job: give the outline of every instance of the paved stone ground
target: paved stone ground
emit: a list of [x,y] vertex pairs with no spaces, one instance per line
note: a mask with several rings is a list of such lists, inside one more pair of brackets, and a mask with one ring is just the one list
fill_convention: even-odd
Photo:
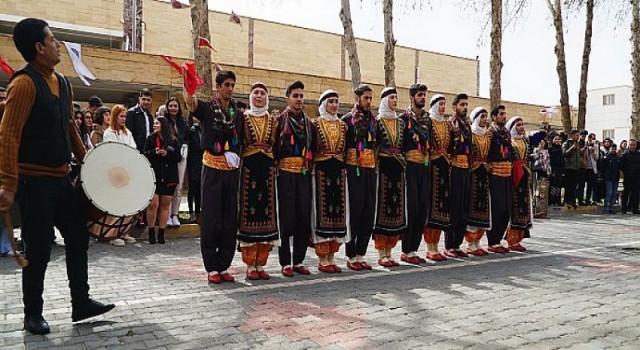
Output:
[[[116,302],[115,310],[90,322],[72,325],[62,246],[54,248],[46,282],[45,315],[53,330],[48,336],[27,335],[23,332],[18,268],[10,258],[0,259],[0,349],[44,348],[87,349],[112,348],[137,349],[157,348],[165,349],[219,348],[230,349],[297,349],[318,348],[341,349],[395,349],[418,348],[456,349],[606,349],[638,349],[640,345],[640,218],[629,215],[606,216],[579,215],[536,222],[528,252],[457,260],[417,267],[404,265],[391,270],[376,268],[370,272],[344,272],[339,275],[314,274],[290,279],[280,276],[276,255],[272,253],[267,269],[274,277],[269,281],[248,282],[244,280],[239,254],[235,258],[233,271],[239,278],[237,283],[208,286],[201,264],[198,239],[176,239],[163,246],[142,243],[118,249],[102,243],[90,246],[90,277],[92,295],[101,301]],[[309,266],[318,264],[313,252],[309,250]],[[375,261],[372,245],[370,260]],[[344,267],[344,256],[340,254],[340,262]]]

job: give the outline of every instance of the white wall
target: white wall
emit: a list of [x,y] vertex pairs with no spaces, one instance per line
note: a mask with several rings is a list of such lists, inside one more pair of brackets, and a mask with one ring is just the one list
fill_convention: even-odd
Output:
[[[589,90],[587,102],[586,129],[591,133],[596,133],[597,139],[602,140],[603,130],[608,129],[615,129],[614,142],[618,144],[623,140],[628,140],[631,126],[630,118],[631,112],[631,86],[620,86],[607,88]],[[615,105],[603,106],[603,95],[615,94]]]

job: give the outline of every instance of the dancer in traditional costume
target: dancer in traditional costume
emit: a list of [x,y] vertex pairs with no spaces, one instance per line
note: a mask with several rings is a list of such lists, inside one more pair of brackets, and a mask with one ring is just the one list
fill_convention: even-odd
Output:
[[512,153],[511,137],[509,131],[505,126],[506,120],[506,110],[504,106],[499,106],[493,109],[491,113],[493,120],[490,130],[491,134],[491,141],[488,158],[490,173],[489,179],[491,218],[491,229],[487,230],[488,250],[495,253],[507,253],[508,249],[501,245],[501,241],[506,231],[511,215],[511,205],[513,194],[513,186],[511,176],[511,171],[512,165],[511,161]]
[[250,109],[244,113],[242,164],[240,178],[240,191],[239,202],[240,214],[238,239],[243,261],[247,266],[247,280],[270,279],[269,274],[264,270],[270,250],[278,241],[278,229],[276,203],[276,170],[273,149],[276,138],[277,119],[271,116],[269,110],[268,88],[262,83],[257,82],[252,85],[249,97]]
[[346,215],[347,210],[346,201],[346,170],[344,162],[344,153],[347,128],[346,124],[338,118],[339,95],[333,90],[327,90],[319,97],[319,117],[315,120],[316,138],[313,146],[315,173],[314,171],[315,189],[315,229],[312,235],[315,251],[319,258],[318,270],[328,273],[341,272],[341,268],[335,263],[334,257],[343,242],[348,241]]
[[344,115],[342,119],[348,127],[346,141],[346,154],[349,206],[349,224],[350,240],[346,245],[346,254],[348,258],[347,267],[356,271],[363,270],[371,270],[371,266],[364,260],[373,229],[376,200],[376,169],[375,156],[377,123],[371,111],[372,89],[366,85],[360,85],[355,90],[355,104],[351,112]]
[[[303,264],[311,234],[312,177],[311,172],[312,152],[310,148],[314,141],[315,128],[304,112],[304,84],[297,80],[286,89],[286,97],[288,106],[279,117],[276,143],[274,149],[279,168],[278,177],[278,207],[280,224],[281,244],[278,251],[282,274],[287,277],[293,277],[295,272],[308,276],[310,272]],[[293,255],[290,246],[290,238],[293,238]]]
[[406,163],[402,152],[405,124],[403,120],[399,118],[395,112],[397,105],[397,93],[395,87],[386,87],[382,92],[379,113],[376,119],[378,124],[377,132],[378,148],[378,171],[376,216],[374,230],[375,247],[378,252],[379,258],[378,262],[380,266],[389,267],[400,265],[391,257],[391,251],[397,243],[401,234],[403,234],[407,227],[406,213],[405,170]]
[[477,256],[483,256],[489,253],[480,247],[480,241],[484,234],[486,229],[491,228],[491,220],[489,168],[488,159],[492,133],[488,129],[488,111],[483,107],[477,107],[472,112],[470,116],[472,121],[471,129],[473,133],[471,153],[471,164],[470,199],[467,223],[467,232],[465,237],[468,244],[467,253]]
[[451,166],[450,179],[451,183],[450,188],[450,227],[445,230],[445,255],[454,258],[465,258],[469,256],[460,249],[466,231],[471,190],[471,176],[469,168],[472,137],[471,126],[468,120],[467,114],[468,108],[468,96],[462,93],[455,96],[453,102],[454,114],[450,119],[452,131],[452,139]]
[[450,156],[452,145],[452,124],[448,122],[444,114],[446,106],[446,101],[444,95],[435,94],[430,101],[429,124],[430,172],[430,184],[431,202],[426,226],[424,232],[424,239],[427,245],[427,259],[434,261],[442,261],[447,259],[444,255],[439,252],[438,247],[442,230],[448,230],[450,227],[450,196],[451,192],[450,179]]
[[401,260],[411,264],[420,264],[426,261],[417,254],[430,205],[429,194],[429,142],[428,114],[425,110],[427,86],[422,84],[413,84],[409,90],[411,105],[401,117],[405,124],[404,144],[403,149],[406,161],[406,174],[407,222],[408,226],[402,238],[402,251]]
[[532,194],[531,192],[532,172],[527,159],[529,147],[524,124],[522,117],[514,116],[508,122],[506,126],[510,132],[513,151],[512,181],[514,190],[511,211],[511,221],[510,226],[506,234],[506,239],[509,245],[508,248],[515,251],[526,251],[525,247],[521,245],[522,238],[529,238],[529,231],[532,226],[533,211],[532,206]]

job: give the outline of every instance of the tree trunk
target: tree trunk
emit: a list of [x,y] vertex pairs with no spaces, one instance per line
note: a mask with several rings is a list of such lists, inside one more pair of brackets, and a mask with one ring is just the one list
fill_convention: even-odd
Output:
[[123,48],[127,51],[137,52],[142,51],[142,11],[143,7],[142,0],[123,0],[123,30],[126,47]]
[[560,0],[554,0],[555,4],[552,4],[551,0],[547,0],[548,6],[553,18],[554,26],[556,30],[556,40],[555,53],[557,57],[557,64],[556,69],[559,77],[560,93],[561,117],[563,128],[565,133],[569,134],[572,128],[570,105],[569,104],[569,97],[567,77],[567,72],[565,54],[565,46],[563,33],[562,4]]
[[632,0],[632,16],[631,31],[632,53],[632,61],[631,70],[633,83],[632,96],[631,134],[637,139],[640,125],[640,0]]
[[586,119],[587,89],[588,71],[590,59],[593,19],[594,0],[586,0],[586,23],[584,45],[582,61],[578,107],[577,128],[580,129],[585,129]]
[[361,83],[361,75],[360,66],[355,37],[353,31],[350,6],[350,0],[341,0],[341,9],[339,14],[344,30],[344,39],[346,48],[348,53],[352,84],[354,89],[358,87]]
[[491,3],[492,7],[491,18],[492,27],[491,28],[491,46],[490,69],[490,98],[491,108],[497,107],[501,102],[501,72],[503,65],[501,58],[502,34],[502,0],[492,0]]
[[208,0],[191,0],[192,8],[191,7],[192,30],[192,35],[194,51],[194,58],[198,75],[203,79],[204,83],[197,91],[196,94],[201,94],[206,96],[211,94],[213,89],[212,66],[211,51],[206,48],[199,48],[198,43],[198,38],[201,37],[211,41],[208,18]]
[[384,0],[383,3],[384,25],[385,47],[384,65],[385,75],[385,86],[395,86],[395,49],[396,41],[393,35],[393,0]]

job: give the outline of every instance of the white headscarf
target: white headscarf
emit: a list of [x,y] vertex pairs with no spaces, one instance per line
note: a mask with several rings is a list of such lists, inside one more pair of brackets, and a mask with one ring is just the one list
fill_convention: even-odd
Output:
[[[252,85],[251,90],[249,94],[249,101],[250,109],[246,112],[252,116],[262,116],[268,113],[269,105],[269,100],[268,91],[266,90],[266,86],[262,83],[257,82]],[[264,107],[257,107],[255,106],[251,97],[251,93],[256,89],[262,89],[266,94],[266,102]]]
[[[392,110],[389,106],[389,100],[390,96],[395,94],[397,97],[397,93],[394,92],[387,95],[381,99],[380,106],[378,113],[381,116],[387,118],[394,118],[398,117],[394,110]],[[383,95],[387,92],[392,90],[396,91],[394,87],[386,87],[386,88],[382,90],[381,95]]]
[[471,129],[474,134],[481,136],[485,135],[488,129],[488,127],[480,127],[480,115],[483,113],[481,112],[488,113],[485,107],[476,107],[471,113],[471,118],[472,122]]
[[431,98],[430,103],[429,117],[435,121],[441,122],[445,120],[443,115],[440,114],[438,106],[439,100],[444,100],[445,98],[444,96],[440,94],[436,94]]
[[337,112],[336,114],[330,114],[326,109],[329,97],[334,97],[329,95],[335,95],[335,97],[338,97],[337,93],[336,91],[332,89],[328,89],[323,92],[319,98],[319,100],[320,104],[318,109],[319,113],[319,117],[322,118],[329,120],[337,120],[338,118]]
[[510,118],[506,125],[506,127],[509,131],[511,135],[511,137],[515,139],[519,139],[523,138],[524,135],[520,135],[517,131],[515,126],[518,120],[519,121],[523,121],[522,117],[518,116],[513,116],[515,117]]

